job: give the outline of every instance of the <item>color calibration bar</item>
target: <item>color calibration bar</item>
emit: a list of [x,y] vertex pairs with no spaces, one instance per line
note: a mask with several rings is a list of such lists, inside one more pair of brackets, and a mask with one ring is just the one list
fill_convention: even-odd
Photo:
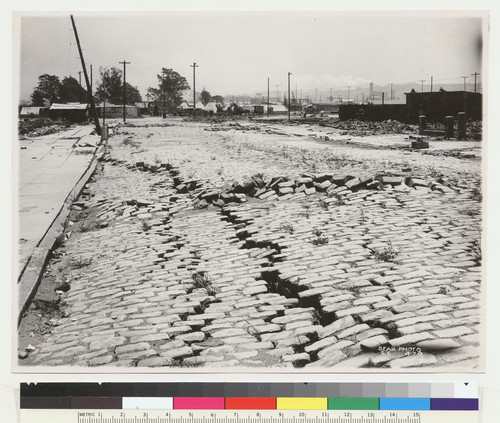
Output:
[[478,399],[468,398],[314,398],[280,397],[276,398],[220,397],[125,397],[121,398],[113,397],[71,397],[55,399],[46,397],[42,400],[24,398],[21,402],[21,408],[52,409],[119,409],[128,410],[135,409],[154,410],[158,409],[165,410],[472,410],[478,410]]
[[81,383],[40,383],[36,384],[21,384],[21,409],[63,409],[156,410],[413,410],[478,410],[478,385],[466,383],[416,384],[392,383],[346,383],[328,384],[316,383],[268,384],[250,383],[246,384],[236,383],[137,383],[107,383],[103,384]]

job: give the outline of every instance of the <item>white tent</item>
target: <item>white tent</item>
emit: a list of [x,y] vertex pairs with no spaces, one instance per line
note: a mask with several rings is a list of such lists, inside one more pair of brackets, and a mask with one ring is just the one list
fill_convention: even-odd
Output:
[[206,111],[210,112],[211,111],[215,113],[216,111],[217,113],[217,103],[213,102],[209,102],[204,106],[203,110]]
[[183,101],[178,107],[178,108],[183,109],[188,109],[192,108],[192,105],[189,104],[185,101]]
[[[272,111],[274,113],[287,113],[288,109],[282,104],[270,104],[269,107]],[[266,104],[264,108],[265,112],[266,114],[267,112],[267,106]]]

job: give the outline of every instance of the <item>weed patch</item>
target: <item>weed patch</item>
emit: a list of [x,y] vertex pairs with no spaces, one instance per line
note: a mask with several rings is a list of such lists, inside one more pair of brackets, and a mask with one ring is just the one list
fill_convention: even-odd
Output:
[[194,287],[199,289],[200,288],[205,289],[208,295],[213,296],[215,296],[217,292],[207,272],[201,271],[203,272],[199,272],[192,274],[192,278]]
[[329,243],[329,238],[323,235],[322,231],[318,229],[316,229],[313,231],[313,235],[315,235],[315,238],[313,238],[309,241],[314,245],[317,246],[320,246],[325,245]]
[[391,241],[389,241],[389,245],[381,250],[373,252],[373,256],[377,261],[392,262],[396,259],[399,254],[399,250],[393,246]]

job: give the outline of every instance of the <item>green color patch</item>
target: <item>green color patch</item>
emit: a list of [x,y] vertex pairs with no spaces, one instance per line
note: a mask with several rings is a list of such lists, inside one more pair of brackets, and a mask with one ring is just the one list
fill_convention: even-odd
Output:
[[379,398],[328,398],[328,409],[331,410],[379,410]]

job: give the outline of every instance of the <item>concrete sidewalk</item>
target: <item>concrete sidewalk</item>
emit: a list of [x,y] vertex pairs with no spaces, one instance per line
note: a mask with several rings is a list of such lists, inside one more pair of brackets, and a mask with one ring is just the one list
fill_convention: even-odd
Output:
[[40,243],[63,207],[66,200],[89,167],[92,162],[100,137],[96,135],[90,135],[94,127],[90,126],[79,126],[68,131],[43,137],[19,140],[19,186],[18,190],[19,200],[18,208],[19,250],[18,262],[19,275],[29,262],[35,249]]

